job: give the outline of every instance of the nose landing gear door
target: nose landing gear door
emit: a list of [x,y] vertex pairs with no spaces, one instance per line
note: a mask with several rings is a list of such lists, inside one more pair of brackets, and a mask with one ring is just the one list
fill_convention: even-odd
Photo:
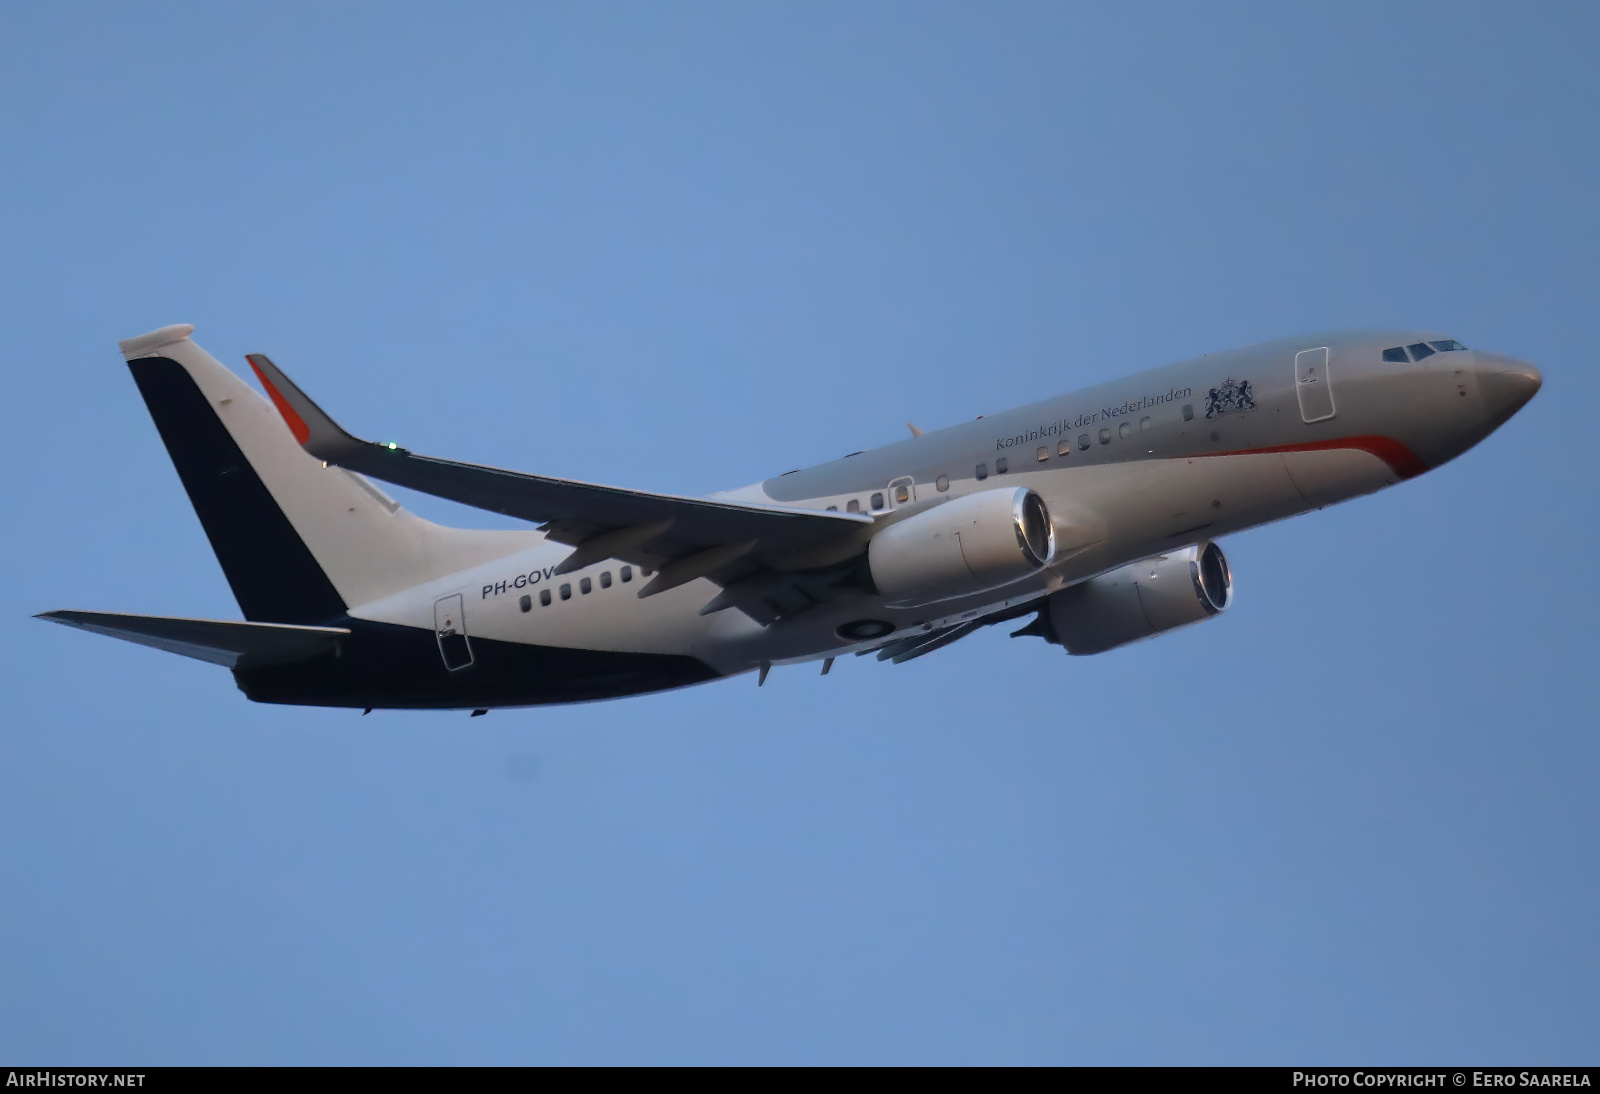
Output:
[[464,624],[463,597],[459,594],[438,598],[434,606],[435,631],[440,652],[446,668],[452,672],[471,667],[474,657]]

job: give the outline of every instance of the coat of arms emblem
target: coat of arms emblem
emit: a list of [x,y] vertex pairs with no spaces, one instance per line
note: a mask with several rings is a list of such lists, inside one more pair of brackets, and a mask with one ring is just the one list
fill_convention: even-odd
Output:
[[1210,389],[1207,395],[1205,417],[1211,419],[1230,411],[1256,409],[1250,380],[1236,381],[1230,377],[1219,386]]

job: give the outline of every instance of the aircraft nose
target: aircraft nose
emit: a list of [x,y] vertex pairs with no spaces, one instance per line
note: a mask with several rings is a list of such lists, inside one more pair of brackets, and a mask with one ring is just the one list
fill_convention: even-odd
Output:
[[1478,354],[1478,384],[1487,408],[1497,424],[1507,420],[1533,398],[1542,386],[1542,375],[1531,362],[1503,355]]

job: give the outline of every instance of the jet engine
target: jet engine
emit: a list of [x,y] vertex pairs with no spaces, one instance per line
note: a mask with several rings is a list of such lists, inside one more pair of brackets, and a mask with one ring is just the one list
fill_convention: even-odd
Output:
[[1214,543],[1210,542],[1128,564],[1049,596],[1037,622],[1023,632],[1042,635],[1077,656],[1099,653],[1213,616],[1229,608],[1232,598],[1231,573],[1222,550]]
[[1042,498],[1030,488],[1001,488],[959,497],[890,526],[873,536],[867,549],[871,576],[878,589],[892,604],[916,605],[954,598],[994,588],[1034,574],[1054,559],[1055,539],[1049,512]]

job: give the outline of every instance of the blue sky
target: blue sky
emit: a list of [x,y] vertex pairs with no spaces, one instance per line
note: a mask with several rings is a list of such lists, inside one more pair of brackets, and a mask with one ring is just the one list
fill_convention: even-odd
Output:
[[[1595,712],[1595,329],[1600,18],[1591,4],[1219,5],[11,5],[0,12],[0,306],[9,339],[0,619],[0,1058],[33,1063],[698,1062],[1592,1063],[1600,1023]],[[250,705],[216,668],[32,621],[33,612],[68,607],[233,618],[236,608],[118,354],[115,340],[178,321],[230,366],[266,351],[355,431],[464,459],[679,493],[727,488],[931,428],[1196,354],[1314,329],[1422,325],[1540,364],[1545,390],[1501,432],[1450,465],[1381,495],[1227,539],[1238,601],[1219,621],[1089,660],[995,629],[896,669],[864,659],[606,704],[518,712],[358,714]],[[407,500],[434,519],[490,525],[494,518],[425,498]]]

